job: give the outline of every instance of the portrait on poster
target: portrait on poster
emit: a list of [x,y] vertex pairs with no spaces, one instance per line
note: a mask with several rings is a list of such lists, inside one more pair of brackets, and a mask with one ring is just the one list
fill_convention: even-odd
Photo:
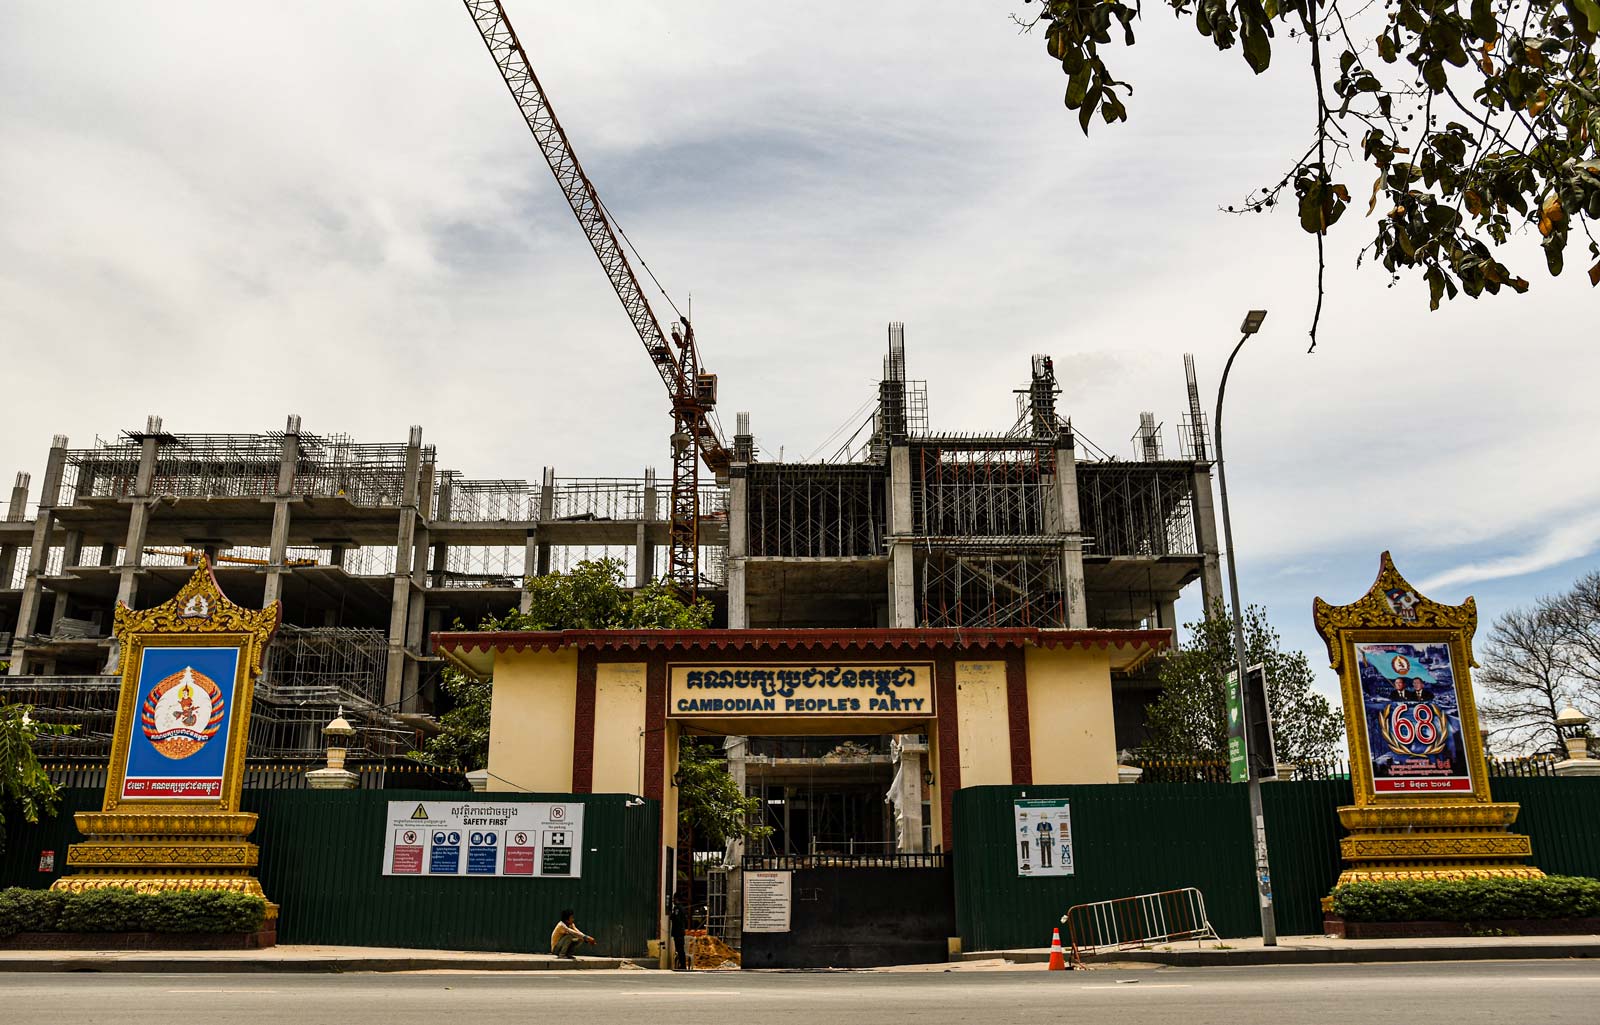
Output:
[[135,710],[131,726],[121,795],[123,799],[214,800],[221,798],[230,742],[230,728],[235,712],[235,689],[241,651],[235,646],[178,647],[148,646],[142,650],[137,671]]
[[1471,794],[1473,790],[1450,645],[1446,642],[1356,642],[1354,647],[1364,718],[1365,735],[1374,795]]

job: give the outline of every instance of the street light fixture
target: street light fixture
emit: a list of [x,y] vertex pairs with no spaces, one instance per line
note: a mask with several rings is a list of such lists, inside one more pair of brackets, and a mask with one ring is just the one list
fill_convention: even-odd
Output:
[[[1230,519],[1223,452],[1223,402],[1228,375],[1235,358],[1246,341],[1259,330],[1266,316],[1266,310],[1250,310],[1241,324],[1241,337],[1227,360],[1219,387],[1214,423],[1218,474],[1230,587],[1236,668],[1242,717],[1246,724],[1252,722],[1249,700],[1250,688],[1246,686],[1246,658],[1239,589]],[[1252,759],[1246,759],[1246,771],[1255,872],[1260,898],[1260,918],[1264,946],[1277,946],[1277,941],[1268,852],[1259,780]]]

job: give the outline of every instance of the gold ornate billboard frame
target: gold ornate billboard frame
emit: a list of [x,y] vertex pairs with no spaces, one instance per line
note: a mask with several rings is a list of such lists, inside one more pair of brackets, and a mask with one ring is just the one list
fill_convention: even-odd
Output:
[[[149,609],[135,610],[119,602],[115,612],[114,633],[119,649],[120,695],[102,811],[78,813],[74,821],[87,839],[68,848],[67,865],[78,873],[60,878],[52,888],[72,891],[128,886],[140,890],[177,889],[218,889],[262,894],[259,883],[251,874],[258,862],[257,846],[245,840],[255,827],[257,815],[239,811],[255,681],[261,670],[264,650],[280,621],[279,602],[257,611],[233,604],[220,590],[207,559],[201,558],[195,572],[173,599]],[[218,648],[238,651],[219,795],[213,798],[128,797],[123,794],[130,747],[141,712],[141,667],[145,651],[165,648]]]
[[[1367,594],[1351,604],[1336,607],[1316,597],[1312,620],[1328,648],[1330,664],[1340,675],[1354,805],[1339,808],[1341,822],[1351,834],[1341,840],[1341,853],[1347,865],[1338,882],[1478,876],[1539,876],[1544,873],[1521,862],[1532,854],[1528,837],[1507,831],[1520,810],[1516,803],[1497,803],[1492,799],[1471,678],[1477,609],[1471,596],[1460,606],[1443,605],[1424,597],[1400,575],[1388,552],[1383,552],[1377,578]],[[1379,795],[1375,790],[1365,706],[1355,645],[1370,642],[1448,644],[1463,751],[1471,784],[1471,792]]]

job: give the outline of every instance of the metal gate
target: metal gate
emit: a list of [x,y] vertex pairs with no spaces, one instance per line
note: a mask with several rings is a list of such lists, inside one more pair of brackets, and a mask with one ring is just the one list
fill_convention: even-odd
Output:
[[745,968],[860,968],[948,961],[950,939],[956,935],[953,877],[947,854],[818,855],[752,856],[744,858],[745,888],[748,894],[751,872],[788,873],[788,931],[750,931],[759,924],[747,917],[742,935],[742,959]]

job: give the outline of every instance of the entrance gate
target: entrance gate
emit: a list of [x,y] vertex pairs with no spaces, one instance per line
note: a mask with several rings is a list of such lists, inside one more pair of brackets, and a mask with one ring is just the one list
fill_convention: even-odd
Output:
[[744,871],[785,873],[789,904],[788,931],[745,931],[742,935],[742,963],[745,968],[860,968],[947,961],[949,938],[956,935],[953,878],[948,854],[749,856],[743,860]]

